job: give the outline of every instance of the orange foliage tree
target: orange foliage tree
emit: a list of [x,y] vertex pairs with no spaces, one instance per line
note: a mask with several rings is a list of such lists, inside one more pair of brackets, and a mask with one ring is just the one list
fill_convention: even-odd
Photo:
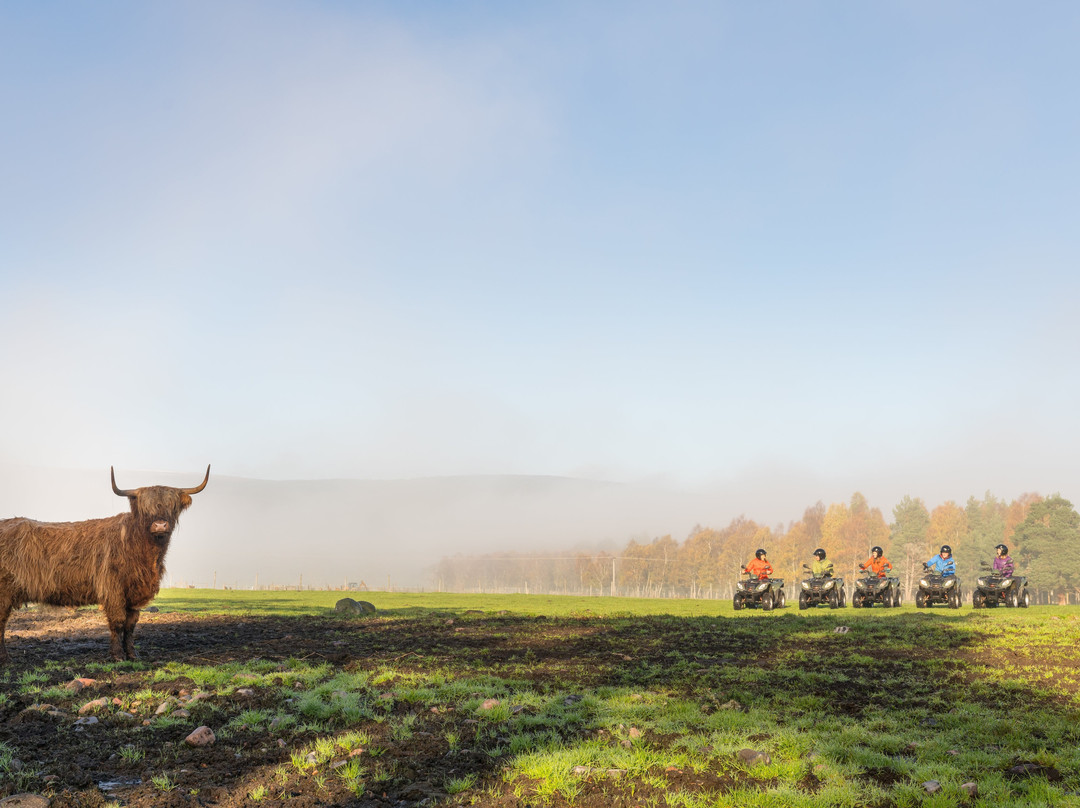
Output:
[[959,543],[961,539],[967,532],[967,515],[965,510],[954,502],[950,500],[934,508],[932,512],[928,532],[929,550],[932,554],[937,553],[941,546],[947,544],[951,546]]
[[854,576],[858,575],[858,565],[869,557],[870,548],[876,545],[884,546],[890,534],[880,509],[870,507],[864,495],[856,491],[852,496],[850,504],[836,503],[830,505],[825,515],[822,531],[823,548],[834,563],[837,573]]
[[[444,557],[433,571],[440,588],[452,591],[511,589],[538,592],[611,593],[614,574],[616,594],[639,596],[730,597],[743,567],[760,547],[767,550],[776,576],[795,581],[816,547],[823,547],[840,575],[854,575],[874,544],[884,546],[898,576],[910,587],[921,566],[943,544],[951,544],[966,580],[979,561],[989,556],[994,543],[1008,543],[1019,565],[1028,562],[1017,527],[1024,523],[1033,506],[1044,501],[1039,494],[1028,493],[1007,504],[988,493],[980,500],[970,497],[965,508],[950,500],[928,512],[923,500],[907,496],[893,509],[894,523],[887,526],[879,509],[872,507],[860,492],[854,493],[849,502],[811,505],[787,530],[773,529],[741,516],[720,529],[696,526],[682,544],[666,534],[649,542],[630,540],[622,552],[596,554],[534,551],[525,553],[499,552],[485,555]],[[1058,553],[1075,552],[1067,546],[1046,545],[1039,563],[1061,564]]]
[[782,575],[792,580],[800,578],[802,565],[810,562],[813,551],[823,544],[823,526],[826,514],[826,507],[820,501],[805,510],[802,519],[791,525],[779,545],[773,559],[773,567]]

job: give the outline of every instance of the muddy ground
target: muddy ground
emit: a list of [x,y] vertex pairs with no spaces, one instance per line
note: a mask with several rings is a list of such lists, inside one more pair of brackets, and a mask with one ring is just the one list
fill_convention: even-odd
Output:
[[[441,670],[452,676],[524,681],[556,703],[603,685],[668,690],[700,698],[703,710],[718,709],[728,695],[711,689],[709,678],[723,666],[770,666],[772,640],[754,630],[754,620],[636,618],[629,620],[534,617],[493,613],[454,615],[344,617],[336,615],[301,617],[222,616],[175,613],[144,614],[136,634],[139,662],[108,665],[108,634],[97,610],[32,609],[15,612],[8,626],[9,663],[0,676],[0,765],[5,751],[15,759],[0,767],[0,798],[23,791],[47,796],[52,807],[157,806],[344,806],[384,808],[441,804],[474,804],[504,808],[567,804],[559,794],[541,799],[527,783],[505,781],[498,732],[482,734],[473,714],[455,712],[454,705],[407,698],[387,669],[403,675]],[[288,712],[286,701],[300,690],[261,681],[257,686],[209,688],[183,676],[154,680],[169,663],[212,666],[240,663],[274,667],[284,675],[299,663],[328,665],[329,673],[381,672],[374,684],[386,710],[384,720],[361,722],[369,742],[300,771],[295,760],[320,739],[354,729],[340,724],[317,731],[300,725],[237,727],[238,717],[251,711]],[[572,804],[581,808],[663,803],[664,781],[673,791],[722,793],[735,785],[718,775],[667,770],[615,793],[587,778]],[[834,686],[825,681],[821,694],[836,712],[853,717],[882,696],[879,680],[854,676]],[[359,794],[334,772],[355,757],[365,769],[366,787]],[[907,675],[913,655],[879,658],[875,676]],[[894,697],[908,705],[932,696],[941,683],[913,683]],[[184,738],[202,724],[219,733],[212,746],[195,749]],[[582,726],[558,729],[567,740],[599,738],[605,732]],[[158,717],[156,710],[170,695],[191,712]],[[470,777],[475,786],[456,796],[448,793],[447,783]],[[937,642],[959,657],[967,652],[944,634]],[[76,695],[63,688],[78,678],[94,680]],[[394,735],[393,725],[404,722],[415,731]],[[816,791],[810,766],[802,789]],[[937,654],[930,641],[915,656]],[[83,705],[101,699],[100,706],[81,713]]]
[[[489,752],[498,739],[477,739],[476,722],[446,706],[396,701],[393,680],[380,684],[391,706],[388,717],[415,714],[417,731],[405,740],[388,735],[389,721],[363,724],[372,737],[368,750],[356,752],[369,772],[376,769],[387,774],[358,797],[343,785],[327,763],[324,771],[297,772],[290,764],[296,751],[310,749],[319,736],[312,732],[259,730],[225,733],[210,747],[192,748],[183,739],[205,721],[205,712],[161,726],[155,715],[159,696],[126,710],[134,694],[151,687],[153,673],[168,663],[207,665],[272,660],[287,672],[290,660],[329,664],[334,671],[426,671],[434,666],[469,676],[478,670],[527,682],[559,699],[575,697],[575,688],[624,684],[642,670],[645,678],[663,679],[671,650],[686,639],[651,630],[649,618],[621,627],[606,622],[493,614],[440,615],[406,620],[378,617],[228,617],[170,613],[144,614],[136,632],[139,662],[107,666],[108,634],[97,610],[30,609],[14,613],[8,625],[9,661],[0,690],[0,738],[23,768],[0,780],[0,797],[24,791],[49,796],[52,807],[168,806],[419,806],[455,800],[444,789],[447,782],[472,775],[485,790],[480,804],[506,807],[542,804],[513,792],[499,777],[500,759]],[[244,695],[233,687],[228,694],[198,693],[215,710],[207,725],[216,730],[246,710],[278,710],[287,694],[281,688],[259,687]],[[153,684],[153,690],[186,701],[201,688],[183,677]],[[713,661],[730,661],[739,653],[756,651],[757,639],[729,637]],[[664,773],[674,788],[722,788],[699,775],[684,783],[681,771]],[[590,797],[588,784],[573,804],[586,807],[611,804],[601,787]],[[75,697],[48,696],[79,677],[95,680]],[[80,716],[79,707],[100,698],[109,703]],[[637,790],[637,797],[658,796],[654,785]],[[451,749],[446,733],[457,734],[463,741]],[[170,789],[153,778],[168,775]],[[78,723],[93,714],[98,723]],[[364,759],[374,749],[377,760]]]

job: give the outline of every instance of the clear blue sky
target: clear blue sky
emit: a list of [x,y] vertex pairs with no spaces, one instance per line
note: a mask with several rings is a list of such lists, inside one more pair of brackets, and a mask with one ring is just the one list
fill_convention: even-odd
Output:
[[816,478],[823,492],[870,489],[886,512],[904,492],[928,499],[1057,490],[1080,498],[1077,361],[1080,221],[1080,6],[1074,3],[825,2],[581,3],[22,3],[0,5],[0,370],[0,460],[50,467],[192,470],[268,478],[384,478],[482,473],[549,474],[702,486],[742,479]]

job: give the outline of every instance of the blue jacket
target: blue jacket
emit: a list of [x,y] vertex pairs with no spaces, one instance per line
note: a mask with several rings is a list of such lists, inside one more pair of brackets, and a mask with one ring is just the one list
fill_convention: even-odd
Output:
[[946,576],[951,576],[955,575],[955,561],[951,554],[948,559],[941,558],[943,557],[939,554],[931,558],[927,565],[931,567],[931,571]]

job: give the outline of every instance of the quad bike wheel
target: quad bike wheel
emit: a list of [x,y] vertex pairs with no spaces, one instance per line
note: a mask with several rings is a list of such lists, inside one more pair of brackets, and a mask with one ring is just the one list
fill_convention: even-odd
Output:
[[839,605],[841,608],[846,607],[847,601],[846,590],[841,589],[840,596]]
[[948,600],[950,608],[959,609],[961,604],[960,601],[960,594],[958,590],[954,589],[950,592]]
[[915,604],[917,608],[927,608],[927,599],[926,594],[920,591],[916,593],[915,600]]
[[986,597],[976,590],[972,594],[972,602],[973,608],[978,609],[986,607]]
[[776,608],[784,608],[786,605],[786,596],[784,591],[780,590],[778,594],[777,599]]
[[835,589],[835,588],[829,592],[828,599],[830,609],[835,609],[839,607],[839,598]]
[[800,610],[804,610],[808,608],[808,597],[807,592],[803,591],[799,593],[798,606]]
[[760,603],[763,611],[771,611],[775,605],[774,600],[774,595],[771,591],[767,591],[762,595]]
[[744,605],[742,598],[736,595],[733,600],[733,608],[737,611],[743,609]]
[[901,592],[897,589],[893,594],[893,607],[897,608],[901,607],[903,600]]
[[1008,595],[1007,600],[1007,606],[1014,608],[1019,607],[1019,597],[1017,592],[1013,591]]
[[864,596],[857,592],[852,596],[852,608],[861,608],[864,604]]
[[1020,602],[1019,604],[1021,608],[1028,608],[1030,604],[1030,598],[1029,594],[1025,588],[1022,595],[1020,598]]

